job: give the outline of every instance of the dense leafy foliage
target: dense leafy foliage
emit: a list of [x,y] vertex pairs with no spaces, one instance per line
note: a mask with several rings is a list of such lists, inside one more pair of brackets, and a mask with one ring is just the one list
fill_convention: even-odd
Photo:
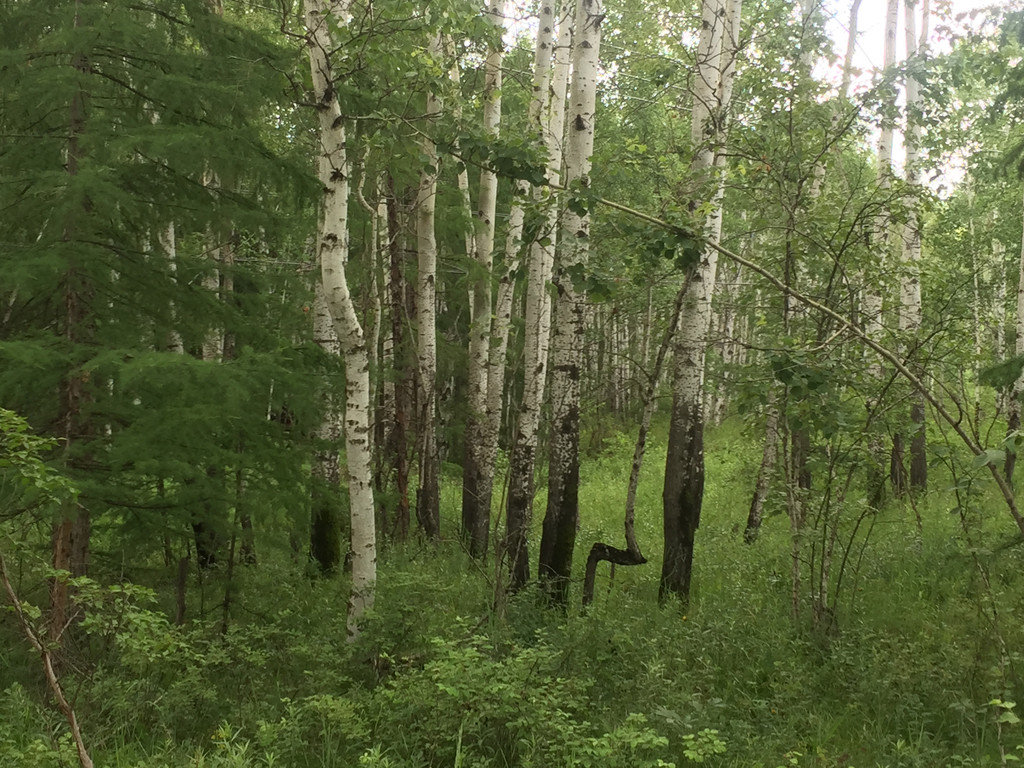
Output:
[[[1021,434],[1006,418],[1022,365],[1011,318],[1022,241],[1019,180],[1021,76],[1018,22],[993,13],[970,28],[939,8],[944,46],[843,94],[820,73],[833,61],[826,20],[776,0],[745,8],[737,79],[725,158],[723,242],[792,291],[723,259],[707,371],[707,479],[691,602],[656,606],[656,566],[638,566],[599,576],[596,602],[585,612],[552,610],[535,586],[510,594],[499,527],[492,559],[470,559],[454,539],[466,424],[469,287],[483,270],[469,253],[481,167],[498,171],[498,242],[502,242],[513,201],[525,205],[524,237],[495,248],[494,284],[506,278],[516,294],[497,478],[507,469],[522,388],[524,262],[503,274],[535,242],[550,244],[537,193],[514,195],[514,181],[544,185],[544,154],[528,125],[532,53],[522,25],[510,20],[500,140],[479,130],[484,57],[499,35],[470,2],[357,2],[331,22],[337,98],[349,131],[349,279],[369,343],[377,422],[373,436],[381,561],[377,601],[356,643],[346,642],[345,569],[323,574],[308,559],[311,497],[345,512],[344,482],[320,482],[310,466],[339,445],[316,437],[328,404],[342,402],[346,369],[312,334],[317,142],[299,6],[159,0],[133,3],[11,1],[0,3],[0,546],[34,633],[49,642],[98,766],[391,766],[743,767],[996,766],[1021,755],[1022,551],[987,470],[1015,457]],[[589,264],[566,275],[587,296],[579,541],[617,541],[641,401],[681,283],[702,257],[707,192],[690,171],[698,3],[608,3],[592,178],[560,193],[563,209],[592,216]],[[415,193],[424,169],[438,171],[438,404],[443,538],[428,544],[402,528],[416,429],[433,411],[416,402]],[[50,702],[39,659],[6,609],[0,613],[0,765],[54,768],[77,760],[67,724]],[[876,341],[898,352],[980,448],[968,451],[949,423],[927,418],[929,488],[900,495],[889,444],[918,428],[908,412],[913,387],[855,343],[862,316],[866,286],[886,296]],[[907,119],[890,95],[909,74],[921,79],[926,188],[879,176],[871,146],[878,125]],[[635,531],[650,562],[661,561],[665,418],[657,414],[639,486]],[[921,333],[905,334],[897,298],[910,273],[896,235],[879,247],[879,218],[896,234],[919,212],[924,223]],[[772,412],[781,438],[756,547],[742,540]],[[79,548],[68,567],[56,557],[61,524],[79,525]],[[66,627],[50,625],[48,604],[61,586],[74,596]],[[344,529],[324,537],[343,556]],[[421,150],[427,136],[439,146],[437,162]],[[425,115],[430,92],[446,107]],[[807,309],[797,292],[836,314]],[[957,162],[965,178],[939,176]]]

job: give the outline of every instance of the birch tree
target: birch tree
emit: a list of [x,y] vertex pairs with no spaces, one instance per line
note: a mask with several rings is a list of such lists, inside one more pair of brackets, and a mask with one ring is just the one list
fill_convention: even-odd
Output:
[[[717,269],[717,251],[706,246],[697,265],[692,269],[684,300],[674,348],[673,400],[669,431],[663,499],[665,549],[659,593],[662,600],[673,594],[688,600],[692,567],[694,540],[700,519],[704,480],[704,427],[703,388],[705,355],[712,318],[712,305]],[[705,238],[717,244],[721,233],[725,161],[720,149],[725,138],[724,122],[731,95],[735,56],[738,49],[741,0],[705,0],[702,7],[702,24],[697,53],[697,69],[694,77],[691,136],[694,153],[690,169],[700,194],[709,195],[710,210],[705,225]]]
[[[314,435],[317,442],[311,466],[310,554],[323,573],[333,573],[341,563],[342,553],[340,518],[336,497],[341,485],[341,471],[339,450],[344,428],[342,414],[330,385],[321,388],[321,416]],[[340,342],[331,316],[322,282],[318,280],[315,289],[313,309],[313,324],[314,342],[330,357],[341,356]]]
[[[527,583],[530,571],[527,542],[535,487],[534,474],[540,416],[547,378],[551,311],[551,298],[548,289],[558,235],[557,194],[549,187],[533,191],[544,222],[540,237],[534,239],[529,249],[525,303],[524,334],[524,389],[511,451],[506,518],[506,550],[510,568],[510,586],[515,591]],[[531,107],[531,127],[542,138],[548,157],[546,172],[548,180],[556,184],[561,180],[562,139],[569,69],[571,16],[568,6],[557,10],[553,0],[545,0],[541,5],[535,52]]]
[[[882,321],[883,299],[880,276],[887,262],[891,245],[891,232],[892,222],[887,201],[882,204],[874,218],[872,236],[874,275],[865,273],[862,304],[865,331],[875,342],[880,340],[884,331]],[[891,189],[894,124],[892,117],[887,114],[883,118],[877,146],[877,185],[882,194]],[[884,453],[879,437],[871,437],[870,451],[873,457],[869,463],[868,472],[868,495],[870,505],[877,507],[884,497],[884,474],[881,469]],[[899,0],[887,0],[884,34],[883,64],[885,73],[891,73],[896,61],[896,39],[898,18]],[[869,370],[880,386],[883,373],[881,361],[875,360],[869,364]],[[887,92],[890,100],[881,106],[884,112],[889,113],[895,109],[896,89],[890,87]],[[871,402],[868,410],[873,410],[878,402]]]
[[[922,320],[922,303],[920,273],[921,249],[921,220],[920,205],[921,85],[918,78],[928,34],[929,2],[925,0],[921,3],[922,22],[919,39],[916,30],[916,0],[905,0],[905,32],[908,69],[906,81],[906,99],[907,127],[905,133],[905,175],[909,191],[907,203],[909,216],[903,231],[903,272],[901,277],[899,326],[903,343],[907,346],[907,359],[914,361]],[[911,489],[923,491],[927,483],[927,466],[925,428],[925,402],[920,393],[914,393],[910,409],[911,434],[909,484]],[[898,432],[894,439],[894,463],[901,481],[904,475],[903,460],[903,437]],[[920,365],[915,363],[914,369],[920,374]]]
[[318,236],[318,252],[323,292],[345,360],[346,377],[345,428],[346,459],[351,515],[352,582],[348,604],[347,629],[351,640],[358,636],[360,618],[373,603],[376,574],[376,538],[371,463],[370,422],[370,382],[368,356],[365,339],[347,279],[349,178],[345,123],[335,89],[330,53],[335,49],[329,23],[345,24],[348,20],[350,1],[344,0],[328,4],[320,0],[304,0],[306,32],[316,110],[319,120],[319,177],[324,189]]
[[[1017,357],[1024,355],[1024,236],[1022,236],[1020,251],[1015,321],[1015,335],[1014,352]],[[1024,372],[1022,372],[1013,383],[1009,400],[1008,430],[1011,435],[1021,429],[1021,404],[1024,397]],[[1016,452],[1008,452],[1004,467],[1004,471],[1007,483],[1012,483],[1016,459]]]
[[[585,204],[571,203],[563,214],[563,239],[553,280],[557,292],[556,317],[552,341],[552,376],[551,389],[552,427],[548,482],[548,497],[540,547],[539,575],[552,602],[564,606],[568,599],[569,582],[578,516],[580,385],[585,324],[586,295],[575,284],[588,265],[590,217]],[[566,128],[565,151],[566,186],[578,193],[585,193],[590,183],[591,157],[593,152],[598,69],[602,23],[604,15],[602,0],[577,0],[572,51],[573,73]]]
[[[498,423],[487,416],[491,402],[490,379],[492,375],[491,358],[498,350],[492,347],[492,326],[494,322],[491,285],[493,268],[498,177],[492,169],[485,168],[481,171],[476,212],[475,247],[476,272],[471,287],[471,320],[469,354],[469,417],[465,434],[466,450],[464,468],[462,515],[464,532],[468,534],[470,554],[478,558],[487,554],[494,469],[492,453],[496,451]],[[497,139],[499,133],[501,112],[502,60],[502,35],[505,0],[490,0],[485,16],[494,29],[494,37],[484,64],[483,127],[484,137]],[[503,382],[497,379],[493,385],[500,390]],[[500,391],[495,394],[500,408]]]
[[[417,324],[417,353],[419,377],[418,408],[418,445],[419,471],[416,510],[419,525],[428,538],[436,540],[440,535],[440,517],[439,458],[436,431],[436,386],[437,364],[436,311],[437,250],[435,220],[439,160],[435,142],[429,135],[422,139],[420,149],[425,158],[415,201],[415,222],[418,262],[416,294]],[[432,90],[427,92],[426,113],[429,119],[440,115],[442,105],[439,98]],[[428,50],[430,58],[439,59],[442,51],[440,37],[433,35]]]

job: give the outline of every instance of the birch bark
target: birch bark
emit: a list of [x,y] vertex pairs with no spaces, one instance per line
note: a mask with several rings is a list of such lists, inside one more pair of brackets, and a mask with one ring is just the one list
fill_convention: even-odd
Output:
[[368,357],[365,340],[347,280],[349,178],[345,125],[333,83],[333,72],[329,55],[335,47],[327,20],[332,16],[337,23],[347,23],[350,0],[328,4],[320,0],[304,0],[305,19],[312,80],[319,125],[319,174],[323,189],[322,214],[318,235],[318,253],[323,291],[345,360],[346,374],[345,433],[351,519],[352,580],[347,613],[347,629],[350,641],[358,635],[360,618],[373,603],[376,574],[376,537],[371,465],[370,422],[370,383]]
[[[525,303],[524,342],[524,391],[511,454],[506,519],[506,550],[510,568],[510,588],[517,591],[529,581],[528,533],[532,515],[535,464],[541,405],[543,401],[548,369],[548,353],[550,334],[551,298],[548,289],[558,235],[556,195],[550,188],[534,190],[546,221],[541,235],[530,246]],[[556,12],[553,0],[545,0],[541,6],[534,66],[533,96],[530,109],[533,128],[543,140],[548,155],[547,178],[557,184],[561,179],[563,123],[569,68],[571,18],[567,9]]]
[[[881,340],[883,332],[882,316],[883,302],[881,279],[891,246],[890,230],[892,225],[888,201],[884,201],[873,221],[873,244],[876,268],[874,275],[863,273],[864,281],[862,307],[865,334],[876,342]],[[879,437],[871,436],[869,442],[870,462],[867,473],[868,503],[877,508],[881,504],[885,494],[885,473],[883,469],[885,450]],[[882,194],[886,194],[891,187],[894,125],[891,117],[883,117],[877,148],[877,185]],[[896,40],[899,0],[888,0],[884,33],[884,72],[891,72],[896,60]],[[881,384],[883,374],[882,361],[875,359],[868,365],[869,374]],[[892,102],[883,107],[887,112],[895,108],[896,91],[893,87],[889,92]],[[877,407],[877,401],[868,402],[869,411]]]
[[[704,429],[703,388],[705,354],[712,317],[712,306],[717,266],[717,251],[706,246],[699,263],[692,271],[684,300],[674,351],[673,400],[669,431],[663,499],[665,547],[659,594],[662,601],[672,594],[688,601],[692,569],[694,538],[700,519],[704,479],[703,433]],[[693,101],[691,131],[695,151],[690,170],[703,189],[711,188],[711,211],[705,225],[705,237],[714,244],[720,240],[722,217],[721,203],[724,192],[724,154],[716,154],[725,138],[724,119],[729,105],[738,44],[741,0],[704,0]]]
[[[1024,236],[1022,238],[1019,263],[1015,327],[1015,342],[1014,351],[1017,356],[1024,355]],[[1011,391],[1008,421],[1008,429],[1011,434],[1020,430],[1021,424],[1021,403],[1024,396],[1024,371],[1014,383]],[[1012,484],[1013,475],[1016,457],[1015,453],[1008,452],[1004,468],[1007,483]]]
[[[907,113],[905,175],[910,194],[907,203],[909,214],[904,230],[903,255],[903,269],[900,292],[900,330],[903,343],[907,345],[906,356],[917,376],[922,376],[921,366],[915,359],[922,318],[922,301],[920,275],[921,245],[920,184],[920,156],[921,130],[919,122],[921,105],[920,82],[914,72],[923,54],[923,47],[927,40],[929,5],[927,0],[921,4],[922,22],[920,39],[916,31],[916,0],[905,0],[905,30],[907,57],[909,64],[906,86]],[[923,491],[927,484],[927,467],[925,429],[925,403],[921,394],[914,392],[910,406],[911,436],[909,484],[912,490]],[[900,445],[894,444],[894,454],[898,446],[902,448],[902,436],[898,436]],[[901,454],[898,458],[901,471],[903,462]]]
[[[421,173],[416,199],[416,232],[418,263],[416,295],[417,317],[417,350],[419,377],[418,418],[418,446],[419,472],[416,505],[417,520],[425,535],[433,541],[440,538],[440,517],[439,458],[436,431],[436,274],[437,248],[435,230],[435,216],[439,159],[435,142],[426,136],[421,143],[421,152],[426,158],[426,164]],[[440,99],[432,92],[427,93],[426,111],[428,116],[438,116],[441,111]],[[435,35],[430,44],[430,56],[441,57],[441,40]]]
[[[586,268],[589,254],[590,214],[568,209],[563,214],[563,239],[560,260],[554,282],[557,293],[557,317],[552,340],[552,430],[548,483],[548,497],[540,547],[539,574],[550,601],[563,607],[568,601],[569,582],[578,516],[580,385],[584,331],[586,295],[574,285],[581,271]],[[566,136],[566,187],[584,189],[589,188],[594,136],[594,126],[601,30],[604,14],[602,0],[577,0],[572,58],[573,72]]]
[[[492,426],[497,426],[488,416],[490,365],[493,323],[491,286],[493,273],[496,204],[498,180],[495,172],[486,168],[481,171],[476,218],[475,242],[476,274],[471,291],[471,301],[473,309],[469,354],[469,419],[466,430],[466,448],[462,504],[463,529],[468,534],[470,554],[477,559],[485,556],[488,548],[491,504],[494,471],[491,445],[497,446],[497,434],[491,434]],[[489,23],[496,28],[497,41],[489,50],[484,64],[483,131],[485,136],[498,138],[501,114],[502,54],[500,34],[502,30],[505,0],[490,0],[485,15]],[[502,382],[494,382],[500,389]]]
[[[311,480],[310,553],[322,572],[328,574],[336,571],[342,559],[340,512],[337,505],[337,495],[340,491],[341,481],[340,446],[344,427],[342,414],[329,386],[321,394],[321,419],[315,431],[316,446],[311,467]],[[328,356],[341,356],[340,342],[335,330],[322,283],[317,281],[313,305],[314,341]]]
[[854,53],[855,55],[859,9],[863,0],[854,0],[851,4],[848,24],[847,26],[848,32],[847,45],[844,60],[841,83],[839,92],[842,97],[848,97],[852,75]]

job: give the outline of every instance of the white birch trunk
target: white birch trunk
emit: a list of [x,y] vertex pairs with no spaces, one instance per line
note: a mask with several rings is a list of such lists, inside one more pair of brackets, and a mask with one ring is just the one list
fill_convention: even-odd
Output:
[[[418,265],[416,293],[417,329],[417,352],[419,375],[419,473],[416,511],[419,524],[427,537],[436,541],[440,535],[439,500],[439,459],[436,435],[436,274],[437,249],[435,231],[435,216],[439,159],[434,140],[426,136],[421,143],[421,152],[427,159],[425,168],[421,171],[415,204]],[[426,111],[430,119],[441,114],[441,104],[436,94],[427,92]],[[441,46],[439,38],[435,36],[430,43],[429,52],[432,57],[441,57]]]
[[[380,349],[380,367],[382,371],[395,371],[395,348],[394,325],[390,314],[395,310],[391,302],[390,233],[387,218],[387,200],[383,189],[378,207],[381,224],[381,279],[379,283],[380,299],[382,306],[382,313]],[[393,375],[386,375],[382,376],[378,418],[384,425],[384,438],[395,419],[395,383]],[[383,448],[384,440],[377,447]]]
[[[510,460],[506,544],[511,575],[510,585],[513,590],[521,588],[529,578],[527,539],[532,510],[536,450],[541,408],[546,384],[551,314],[551,301],[548,286],[551,276],[555,246],[558,238],[556,195],[549,187],[535,190],[535,196],[545,207],[546,221],[544,231],[530,246],[524,317],[524,390]],[[548,154],[547,179],[556,185],[560,180],[562,157],[562,133],[569,68],[570,15],[560,10],[557,15],[553,0],[544,0],[541,5],[537,40],[535,48],[533,95],[530,108],[531,126],[543,141]]]
[[[883,329],[882,322],[883,299],[880,283],[866,275],[863,304],[864,324],[869,337],[877,341],[881,339]],[[877,181],[879,189],[884,193],[891,188],[894,125],[891,118],[884,118],[877,146]],[[874,243],[878,267],[877,274],[881,275],[889,254],[891,221],[887,202],[874,219]],[[896,40],[899,0],[887,0],[887,8],[884,35],[884,71],[890,72],[896,61]],[[880,361],[873,361],[870,368],[877,378],[882,374]],[[894,101],[897,93],[893,88],[891,94]]]
[[[882,279],[891,246],[891,220],[888,200],[883,202],[873,222],[874,269],[862,272],[863,292],[862,304],[863,328],[868,337],[876,342],[881,340],[883,333],[882,313],[883,309]],[[884,500],[886,473],[883,469],[886,453],[881,437],[873,436],[868,439],[871,457],[867,471],[868,503],[876,507]],[[883,117],[877,148],[877,185],[880,194],[886,195],[891,187],[892,167],[892,152],[894,128],[892,117]],[[899,0],[888,0],[884,33],[884,72],[891,72],[896,60],[896,40]],[[884,374],[881,359],[871,355],[866,368],[879,385]],[[896,88],[891,88],[890,95],[892,102],[886,106],[887,111],[895,108]],[[868,403],[869,412],[874,410],[879,403],[872,397]]]
[[328,5],[320,0],[303,0],[312,80],[319,122],[319,170],[323,191],[323,208],[318,237],[318,251],[323,289],[346,363],[346,402],[345,417],[346,461],[349,487],[351,523],[352,581],[347,614],[347,628],[350,641],[358,635],[360,618],[373,603],[376,574],[376,543],[370,443],[370,384],[368,358],[364,336],[347,282],[349,173],[344,122],[333,86],[333,73],[329,56],[334,47],[328,23],[329,15],[338,23],[348,22],[349,0],[344,0]]
[[[497,435],[489,434],[492,422],[487,416],[492,324],[492,281],[498,179],[495,171],[485,168],[481,171],[476,215],[475,242],[476,273],[471,289],[472,321],[470,331],[468,385],[469,389],[469,421],[466,431],[466,455],[463,491],[463,528],[469,535],[471,555],[482,558],[487,552],[493,479],[493,460],[488,460],[492,442],[496,451]],[[501,112],[502,61],[501,39],[488,53],[484,65],[483,128],[484,136],[498,138]],[[485,16],[498,31],[502,30],[505,0],[490,0]]]
[[[554,280],[557,291],[557,322],[553,329],[552,350],[552,431],[548,486],[548,500],[542,533],[539,572],[547,587],[549,599],[563,606],[568,602],[569,581],[578,515],[579,451],[579,407],[586,297],[574,284],[574,277],[588,265],[590,216],[567,209],[563,214],[563,237],[560,262]],[[572,55],[573,74],[565,143],[566,187],[585,189],[589,187],[594,138],[594,126],[601,30],[604,14],[602,0],[577,0]]]
[[848,98],[852,76],[853,60],[855,54],[859,11],[862,0],[852,0],[847,27],[848,33],[847,44],[841,78],[840,95]]
[[[903,342],[907,347],[908,361],[914,364],[914,370],[920,372],[921,368],[913,358],[919,339],[922,317],[922,302],[920,272],[921,251],[920,178],[920,155],[921,133],[919,114],[921,106],[920,84],[914,74],[908,74],[906,85],[907,114],[905,174],[909,193],[907,204],[909,215],[904,230],[899,325]],[[922,490],[926,487],[927,467],[925,433],[925,404],[922,396],[915,392],[912,396],[910,415],[913,433],[911,439],[911,460],[909,483],[911,488]],[[915,0],[905,0],[905,36],[908,61],[914,66],[922,52],[916,31]],[[922,22],[921,41],[926,40],[928,27],[928,0],[922,4]],[[901,480],[903,474],[903,456],[894,454],[894,465]],[[902,454],[902,437],[898,436],[894,451]]]
[[522,241],[525,211],[516,205],[510,212],[505,248],[505,260],[498,278],[498,288],[495,304],[492,334],[493,340],[488,362],[488,392],[486,412],[487,424],[484,433],[486,441],[485,468],[490,472],[490,480],[493,485],[499,438],[505,382],[506,361],[515,288],[514,275],[519,266],[518,254]]
[[[1017,295],[1015,323],[1015,336],[1014,351],[1016,356],[1024,355],[1024,236],[1022,238],[1019,261]],[[1020,430],[1021,422],[1022,398],[1024,398],[1024,371],[1012,385],[1009,403],[1008,430],[1010,434]],[[1008,452],[1005,467],[1007,481],[1012,482],[1016,456]]]
[[[708,335],[712,320],[712,305],[717,269],[717,250],[705,248],[699,264],[694,268],[686,293],[674,350],[673,401],[663,494],[665,547],[660,589],[661,599],[673,593],[686,601],[689,595],[694,536],[699,523],[704,481],[703,433],[704,427],[703,386]],[[704,0],[691,125],[692,142],[696,150],[691,165],[693,177],[711,192],[712,209],[705,223],[705,235],[711,242],[718,242],[721,234],[725,157],[719,150],[725,138],[723,121],[730,102],[738,46],[741,0]]]
[[[159,246],[168,262],[168,269],[172,276],[176,275],[177,269],[176,236],[175,225],[172,220],[159,234]],[[177,327],[172,327],[169,337],[168,351],[176,354],[183,355],[185,350],[182,339]],[[172,301],[172,324],[176,319],[176,312]]]
[[1005,331],[1007,318],[1005,309],[1007,288],[1005,274],[1005,246],[1001,241],[993,239],[991,247],[992,253],[992,271],[993,297],[990,315],[990,320],[992,327],[992,340],[997,361],[1005,358],[1007,349]]

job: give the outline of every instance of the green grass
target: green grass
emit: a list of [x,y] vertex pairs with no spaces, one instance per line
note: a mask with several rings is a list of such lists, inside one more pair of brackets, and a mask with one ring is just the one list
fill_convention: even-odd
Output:
[[[1018,701],[1024,637],[1024,546],[1014,545],[1005,513],[987,494],[975,498],[968,538],[937,469],[931,493],[921,501],[925,531],[918,541],[912,512],[896,502],[879,512],[860,558],[851,558],[839,597],[839,632],[824,638],[812,630],[807,600],[797,621],[790,616],[790,525],[777,489],[759,542],[748,547],[741,538],[761,446],[737,420],[708,435],[706,500],[697,544],[693,599],[687,609],[656,604],[661,552],[661,475],[664,471],[664,435],[653,434],[638,496],[636,532],[649,564],[599,572],[595,603],[585,614],[578,605],[583,563],[594,540],[619,544],[633,437],[613,435],[583,467],[573,603],[567,615],[544,608],[531,589],[494,609],[495,570],[472,563],[455,540],[435,546],[415,541],[382,552],[377,605],[357,645],[345,643],[345,580],[308,578],[304,564],[270,554],[254,569],[239,569],[231,629],[221,636],[218,609],[180,629],[163,620],[173,599],[166,582],[158,582],[155,609],[99,607],[100,625],[76,647],[78,663],[63,670],[98,765],[127,766],[519,766],[688,766],[857,768],[1000,765],[1000,746],[1011,754],[1024,740],[1023,728],[991,701]],[[36,662],[8,623],[0,623],[4,645],[0,657],[0,764],[48,767],[72,763],[64,725],[46,699]],[[446,530],[455,531],[460,490],[450,478],[442,494]],[[208,583],[207,605],[215,605],[222,585]],[[543,514],[543,489],[537,501],[535,527]]]

